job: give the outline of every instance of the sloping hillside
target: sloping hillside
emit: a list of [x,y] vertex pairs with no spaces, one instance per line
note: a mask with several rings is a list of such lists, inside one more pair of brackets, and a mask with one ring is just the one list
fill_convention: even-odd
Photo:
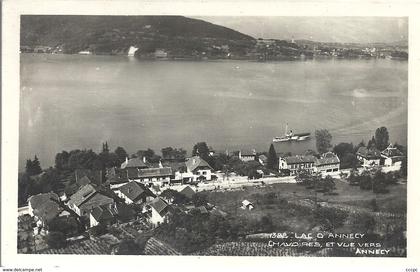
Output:
[[64,53],[73,53],[83,50],[89,50],[94,53],[105,54],[126,52],[130,46],[136,46],[140,48],[140,52],[146,53],[154,51],[158,48],[176,52],[182,54],[205,50],[207,47],[227,45],[232,51],[245,50],[251,47],[255,42],[254,38],[225,27],[216,25],[200,20],[177,16],[64,16],[54,15],[36,16],[29,15],[21,17],[21,45],[32,47],[39,46],[60,47]]

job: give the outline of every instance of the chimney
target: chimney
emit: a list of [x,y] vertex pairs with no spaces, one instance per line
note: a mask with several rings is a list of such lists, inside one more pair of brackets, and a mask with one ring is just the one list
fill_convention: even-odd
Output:
[[126,157],[125,163],[128,163],[128,157]]
[[163,166],[161,160],[159,162],[159,168],[163,168]]
[[146,158],[147,157],[143,156],[143,163],[146,163]]

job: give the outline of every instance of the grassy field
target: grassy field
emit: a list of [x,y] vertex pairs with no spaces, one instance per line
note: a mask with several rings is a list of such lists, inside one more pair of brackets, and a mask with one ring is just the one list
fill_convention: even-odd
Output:
[[[305,207],[301,207],[290,204],[300,202],[314,203],[315,198],[318,203],[326,202],[330,205],[344,207],[358,211],[374,211],[372,205],[372,199],[376,199],[377,207],[376,211],[406,214],[406,184],[398,184],[389,187],[390,192],[386,194],[375,194],[370,191],[365,191],[356,186],[352,186],[340,180],[336,180],[336,190],[334,195],[325,195],[322,193],[317,193],[313,190],[307,189],[303,186],[295,184],[275,184],[263,187],[247,187],[241,190],[221,192],[214,192],[208,193],[209,201],[228,213],[232,216],[249,220],[258,220],[265,215],[269,215],[272,219],[277,231],[285,231],[289,230],[302,232],[309,231],[316,226],[311,210]],[[240,209],[241,203],[245,199],[255,203],[255,208],[251,211]],[[275,193],[276,199],[267,202],[264,198],[266,193]],[[349,231],[351,226],[345,226],[340,230],[345,231]]]

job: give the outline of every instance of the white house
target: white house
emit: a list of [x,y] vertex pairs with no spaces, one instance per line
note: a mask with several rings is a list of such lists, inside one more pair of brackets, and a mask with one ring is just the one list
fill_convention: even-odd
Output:
[[155,225],[159,225],[159,224],[163,223],[169,211],[169,206],[166,201],[159,197],[158,197],[154,199],[147,205],[150,207],[151,211],[151,215],[149,219],[150,222]]
[[291,175],[295,175],[299,170],[305,170],[310,172],[310,173],[314,172],[316,158],[312,155],[297,155],[293,156],[279,157],[279,170],[289,170]]
[[140,204],[144,203],[149,202],[154,198],[156,197],[147,187],[142,184],[138,184],[137,182],[132,181],[128,183],[127,183],[122,186],[117,188],[115,192],[120,198],[124,199],[125,203],[128,204],[134,204],[132,203]]
[[401,151],[396,148],[391,144],[386,148],[386,149],[381,152],[381,158],[383,159],[383,163],[384,167],[389,167],[395,169],[392,171],[396,171],[400,170],[404,156],[404,155]]
[[241,208],[245,210],[252,210],[254,208],[254,204],[247,200],[244,200],[243,199],[242,204]]
[[130,46],[130,47],[127,54],[129,56],[134,56],[136,51],[140,48],[134,46]]
[[338,173],[340,169],[340,161],[337,155],[331,152],[327,152],[327,153],[322,154],[320,158],[316,158],[315,163],[314,172],[319,172],[324,175],[329,174]]
[[[204,160],[202,158],[198,156],[193,156],[195,157],[190,158],[186,161],[187,173],[191,176],[192,180],[190,181],[201,181],[206,180],[208,181],[212,179],[213,168]],[[184,178],[188,175],[183,175],[183,179]]]
[[404,158],[404,156],[402,152],[396,148],[391,144],[386,148],[386,149],[381,152],[381,156],[384,160],[384,166],[392,166],[396,164],[402,165],[401,164],[401,163]]
[[240,150],[238,155],[240,160],[245,161],[243,162],[251,161],[255,161],[256,159],[256,152],[255,150],[249,151],[244,151]]

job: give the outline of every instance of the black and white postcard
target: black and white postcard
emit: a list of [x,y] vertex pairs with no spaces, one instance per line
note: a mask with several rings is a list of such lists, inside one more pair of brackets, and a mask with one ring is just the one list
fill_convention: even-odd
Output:
[[[415,92],[418,36],[410,32],[419,24],[413,18],[416,7],[367,4],[372,13],[360,11],[361,6],[336,5],[325,3],[311,11],[301,3],[280,5],[268,2],[268,6],[253,4],[173,4],[160,2],[148,5],[131,1],[118,3],[87,1],[85,10],[81,1],[46,1],[40,5],[6,2],[3,11],[6,15],[3,35],[2,182],[2,265],[10,271],[42,271],[46,264],[54,266],[83,259],[119,263],[122,254],[132,262],[143,263],[152,256],[190,256],[182,262],[217,256],[227,261],[234,256],[267,257],[275,268],[284,258],[299,263],[307,257],[318,257],[326,261],[337,259],[353,264],[368,260],[381,264],[399,262],[398,271],[416,271],[416,206],[419,202],[415,155],[416,97]],[[146,267],[158,269],[159,263],[154,259]]]

